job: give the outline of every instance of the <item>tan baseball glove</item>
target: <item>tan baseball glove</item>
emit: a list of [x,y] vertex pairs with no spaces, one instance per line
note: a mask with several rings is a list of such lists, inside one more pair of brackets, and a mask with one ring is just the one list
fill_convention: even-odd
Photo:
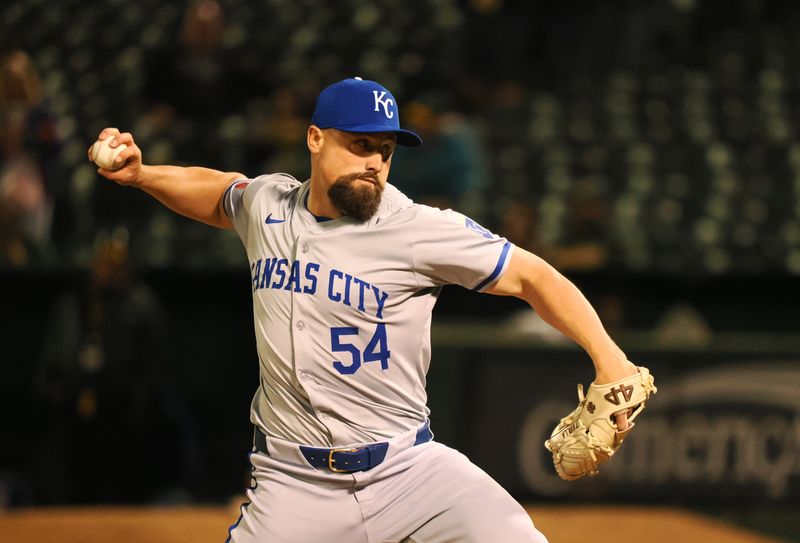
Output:
[[[579,404],[577,408],[559,422],[544,445],[553,454],[553,462],[558,475],[564,480],[574,480],[586,475],[595,476],[598,472],[599,466],[610,458],[620,446],[625,438],[634,427],[634,420],[645,407],[645,402],[657,389],[654,384],[654,379],[647,368],[639,366],[638,373],[612,383],[600,385],[592,383],[584,396],[583,385],[578,383]],[[630,410],[628,421],[629,425],[625,430],[619,431],[615,419],[615,414]]]

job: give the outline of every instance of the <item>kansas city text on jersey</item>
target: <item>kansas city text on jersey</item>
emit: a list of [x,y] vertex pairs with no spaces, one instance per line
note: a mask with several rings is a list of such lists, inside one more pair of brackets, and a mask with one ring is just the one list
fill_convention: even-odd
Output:
[[[251,263],[251,277],[254,292],[260,289],[278,289],[311,295],[315,295],[318,289],[320,264],[314,262],[290,261],[286,258],[266,257]],[[332,301],[356,308],[359,312],[367,312],[367,309],[379,319],[383,318],[382,312],[388,297],[388,293],[366,281],[340,270],[334,268],[328,273],[326,289],[328,298]]]

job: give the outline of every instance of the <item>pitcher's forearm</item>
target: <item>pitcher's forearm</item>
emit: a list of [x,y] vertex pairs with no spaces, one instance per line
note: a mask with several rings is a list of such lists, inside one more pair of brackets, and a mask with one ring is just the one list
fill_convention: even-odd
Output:
[[486,292],[501,295],[513,295],[528,302],[543,320],[583,347],[592,359],[600,381],[613,381],[615,376],[621,376],[635,369],[627,360],[625,353],[620,349],[605,330],[596,312],[589,302],[575,285],[542,259],[523,249],[515,248],[506,271],[495,285]]
[[608,363],[612,365],[626,361],[626,355],[609,336],[595,310],[575,285],[565,277],[555,272],[542,275],[535,289],[530,286],[525,289],[524,297],[536,310],[539,315],[547,322],[582,346],[592,359],[597,370],[601,372]]
[[141,172],[135,185],[155,198],[168,208],[182,215],[204,223],[222,228],[231,228],[231,223],[222,210],[220,201],[230,183],[237,179],[246,178],[242,174],[234,172],[225,172],[199,167],[181,167],[164,165],[156,166],[142,165]]

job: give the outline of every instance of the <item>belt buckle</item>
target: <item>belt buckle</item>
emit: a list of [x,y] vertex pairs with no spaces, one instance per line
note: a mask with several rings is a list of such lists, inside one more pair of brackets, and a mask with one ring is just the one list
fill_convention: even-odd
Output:
[[329,470],[335,473],[348,473],[354,470],[343,469],[339,469],[334,466],[336,460],[333,458],[333,454],[339,452],[356,452],[360,449],[354,448],[331,448],[328,455],[328,466]]

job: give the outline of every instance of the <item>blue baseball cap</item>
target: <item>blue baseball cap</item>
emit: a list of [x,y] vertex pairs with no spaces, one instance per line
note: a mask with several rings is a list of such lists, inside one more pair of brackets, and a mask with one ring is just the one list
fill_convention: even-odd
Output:
[[397,103],[392,94],[383,86],[375,82],[357,77],[343,80],[329,86],[320,93],[316,102],[316,107],[310,122],[320,128],[334,128],[344,131],[366,133],[391,132],[396,135],[398,144],[410,147],[421,146],[422,138],[415,133],[400,128]]

